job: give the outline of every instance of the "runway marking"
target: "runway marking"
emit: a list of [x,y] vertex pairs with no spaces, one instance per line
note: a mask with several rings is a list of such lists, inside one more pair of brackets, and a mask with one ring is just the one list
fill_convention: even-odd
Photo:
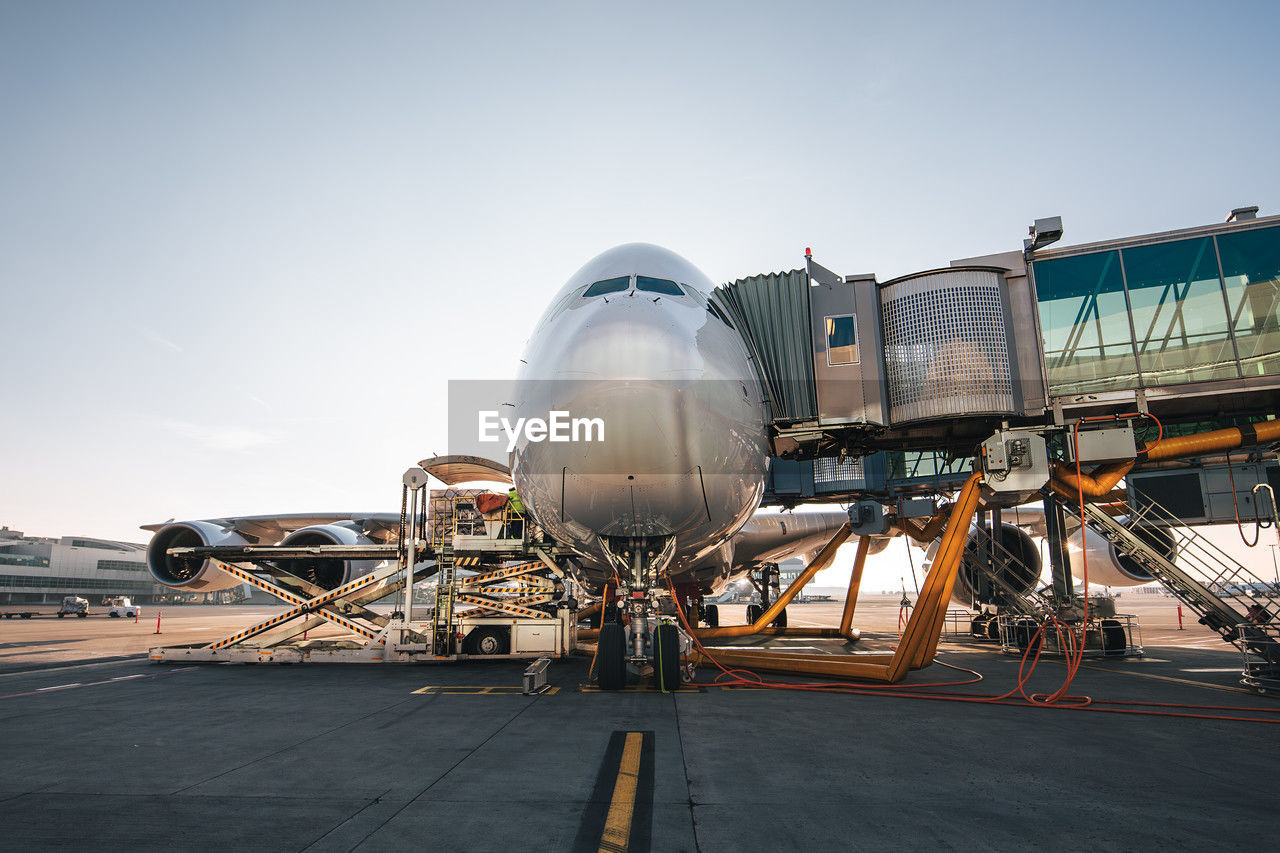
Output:
[[639,778],[639,768],[643,735],[639,732],[627,732],[609,810],[601,837],[599,848],[600,853],[623,853],[628,850]]
[[24,692],[0,696],[0,700],[16,698],[27,696],[39,695],[44,693],[69,689],[106,685],[133,678],[156,678],[166,675],[195,670],[198,667],[184,667],[151,674],[139,674],[122,678],[114,678],[96,682],[80,683],[73,683],[42,688]]
[[[1105,672],[1116,672],[1121,674],[1166,681],[1223,691],[1242,693],[1252,696],[1257,694],[1253,691],[1242,688],[1216,684],[1149,673],[1136,672],[1129,670],[1117,670],[1086,664],[1082,664],[1084,668]],[[1236,672],[1240,670],[1233,669],[1228,671]]]
[[586,806],[572,850],[576,853],[621,853],[649,850],[652,830],[654,774],[654,733],[650,731],[614,731],[609,739],[591,797]]
[[[524,695],[522,686],[505,686],[426,686],[410,692],[413,694],[440,695]],[[535,695],[552,695],[559,692],[559,687],[552,686]]]
[[57,652],[65,652],[70,650],[63,648],[41,648],[28,651],[0,654],[0,657],[26,656]]
[[1192,673],[1241,673],[1244,667],[1238,666],[1237,667],[1215,668],[1184,668],[1180,671]]

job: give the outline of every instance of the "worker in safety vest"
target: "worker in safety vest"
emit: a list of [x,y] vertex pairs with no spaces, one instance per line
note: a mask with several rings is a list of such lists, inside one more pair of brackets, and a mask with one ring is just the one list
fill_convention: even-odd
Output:
[[507,537],[515,539],[524,537],[524,524],[523,517],[525,513],[525,508],[514,487],[508,491],[508,507],[511,512],[507,526]]

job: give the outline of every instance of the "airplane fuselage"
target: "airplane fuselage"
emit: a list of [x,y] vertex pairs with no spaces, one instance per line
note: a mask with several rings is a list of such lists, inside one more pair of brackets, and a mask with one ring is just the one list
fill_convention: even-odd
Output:
[[628,243],[599,255],[577,272],[558,293],[530,339],[518,379],[516,415],[544,419],[559,411],[576,420],[599,422],[601,429],[569,441],[534,441],[523,435],[512,452],[513,478],[519,494],[537,522],[556,540],[568,545],[594,565],[613,571],[627,542],[665,554],[663,569],[678,574],[715,555],[756,511],[763,493],[767,455],[763,393],[742,337],[707,299],[713,283],[683,258],[656,246]]

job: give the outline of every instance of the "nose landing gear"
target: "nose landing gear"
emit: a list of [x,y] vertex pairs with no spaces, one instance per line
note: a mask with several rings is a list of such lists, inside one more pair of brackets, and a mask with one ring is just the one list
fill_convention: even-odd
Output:
[[660,610],[659,600],[669,595],[658,584],[658,576],[668,569],[675,552],[676,542],[673,536],[659,537],[609,537],[604,550],[621,578],[626,579],[625,596],[619,603],[628,625],[602,625],[598,639],[597,656],[600,688],[608,690],[619,690],[626,686],[629,673],[639,678],[651,671],[658,689],[671,690],[679,687],[682,643],[679,630],[674,624],[661,622],[658,617]]

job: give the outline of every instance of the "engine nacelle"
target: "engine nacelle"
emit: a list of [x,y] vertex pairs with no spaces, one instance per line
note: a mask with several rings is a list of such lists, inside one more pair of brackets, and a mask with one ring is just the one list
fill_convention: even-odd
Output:
[[168,549],[178,547],[205,547],[247,544],[245,539],[233,530],[208,521],[189,521],[168,524],[156,532],[147,547],[147,565],[154,578],[165,586],[196,592],[208,592],[227,589],[244,582],[220,569],[211,560],[190,560],[171,557],[167,554]]
[[892,542],[895,537],[887,536],[871,536],[868,548],[868,556],[873,556],[878,554],[885,550]]
[[[379,562],[372,560],[347,560],[331,557],[318,557],[304,560],[289,561],[283,567],[294,574],[326,590],[332,589],[365,575],[374,570]],[[306,527],[292,532],[279,543],[283,547],[302,547],[328,545],[365,546],[374,544],[363,532],[359,524],[348,522],[340,522],[331,524]]]
[[[1015,524],[1001,523],[1000,543],[1005,551],[996,557],[996,572],[1004,584],[1020,595],[1035,589],[1041,575],[1042,563],[1039,550],[1030,536]],[[967,538],[951,598],[962,606],[976,608],[989,596],[982,595],[991,584],[985,583],[985,572],[980,568],[986,564],[986,532],[972,530]],[[930,570],[941,542],[940,538],[932,543],[926,553]]]
[[[1119,551],[1116,546],[1094,531],[1086,529],[1083,544],[1079,530],[1068,539],[1070,569],[1075,578],[1083,580],[1084,563],[1086,555],[1089,583],[1110,586],[1133,586],[1150,582],[1155,579],[1139,562],[1129,555]],[[1137,527],[1133,531],[1166,559],[1173,560],[1176,556],[1176,544],[1172,533],[1168,529],[1157,527]]]

